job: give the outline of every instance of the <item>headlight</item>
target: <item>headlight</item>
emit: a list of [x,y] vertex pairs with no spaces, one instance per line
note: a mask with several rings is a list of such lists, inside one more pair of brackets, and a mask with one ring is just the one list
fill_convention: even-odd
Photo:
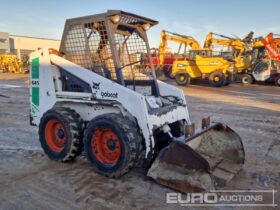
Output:
[[150,30],[148,29],[152,26],[150,24],[146,23],[147,24],[143,24],[142,27],[145,31]]
[[119,15],[115,15],[111,17],[112,22],[116,24],[117,23],[120,21],[120,16]]

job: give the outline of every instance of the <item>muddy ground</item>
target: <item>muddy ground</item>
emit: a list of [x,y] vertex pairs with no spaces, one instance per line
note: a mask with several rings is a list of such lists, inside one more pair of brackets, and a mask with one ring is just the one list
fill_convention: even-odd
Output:
[[[37,128],[29,126],[29,104],[28,81],[27,76],[4,74],[0,74],[0,209],[24,209],[28,210],[39,209],[164,209],[180,209],[179,204],[165,204],[165,193],[173,191],[155,183],[144,176],[141,170],[137,169],[117,180],[105,178],[93,172],[89,163],[82,156],[73,163],[63,164],[49,160],[43,153],[38,142]],[[180,87],[186,92],[191,119],[197,124],[200,124],[200,118],[210,115],[215,121],[223,121],[239,133],[243,140],[246,154],[246,162],[244,168],[228,185],[227,189],[258,190],[277,190],[276,201],[279,205],[280,167],[280,87],[255,85],[251,86],[243,86],[239,84],[234,84],[227,87],[217,89],[206,86],[193,85],[189,87]],[[215,207],[215,209],[224,209],[224,207]],[[228,209],[236,209],[234,206]],[[243,209],[250,209],[249,206]]]

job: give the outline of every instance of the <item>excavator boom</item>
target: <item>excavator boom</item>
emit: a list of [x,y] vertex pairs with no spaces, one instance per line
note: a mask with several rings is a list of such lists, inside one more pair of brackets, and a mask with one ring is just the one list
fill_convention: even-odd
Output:
[[[206,38],[204,44],[204,48],[212,48],[212,45],[217,45],[228,46],[233,47],[234,50],[239,50],[242,52],[246,50],[246,44],[242,40],[230,37],[224,35],[218,34],[211,32],[206,36]],[[215,38],[214,35],[220,37],[222,38]]]
[[190,46],[192,49],[197,50],[201,49],[201,47],[198,41],[196,41],[193,37],[189,36],[182,35],[175,33],[163,30],[161,33],[161,40],[159,48],[160,65],[163,65],[164,63],[165,55],[167,48],[167,43],[168,41],[172,41],[178,43],[182,43],[186,46]]

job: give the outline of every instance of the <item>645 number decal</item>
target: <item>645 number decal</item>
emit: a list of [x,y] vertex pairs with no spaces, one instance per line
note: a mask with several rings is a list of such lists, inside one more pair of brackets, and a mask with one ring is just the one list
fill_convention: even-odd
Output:
[[31,86],[39,86],[39,81],[37,80],[32,80],[31,84],[33,85]]

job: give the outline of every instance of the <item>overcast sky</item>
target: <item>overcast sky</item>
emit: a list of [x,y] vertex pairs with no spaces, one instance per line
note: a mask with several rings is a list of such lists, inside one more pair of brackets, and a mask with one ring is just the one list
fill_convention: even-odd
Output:
[[159,44],[159,33],[163,29],[191,36],[202,42],[206,35],[210,31],[230,36],[234,34],[242,38],[251,31],[255,32],[256,36],[269,34],[270,31],[280,34],[280,0],[234,0],[230,1],[222,0],[189,0],[97,0],[9,0],[0,0],[0,31],[12,34],[49,38],[61,39],[65,19],[105,12],[109,9],[118,9],[134,13],[160,21],[158,25],[148,31],[151,46],[156,48]]

